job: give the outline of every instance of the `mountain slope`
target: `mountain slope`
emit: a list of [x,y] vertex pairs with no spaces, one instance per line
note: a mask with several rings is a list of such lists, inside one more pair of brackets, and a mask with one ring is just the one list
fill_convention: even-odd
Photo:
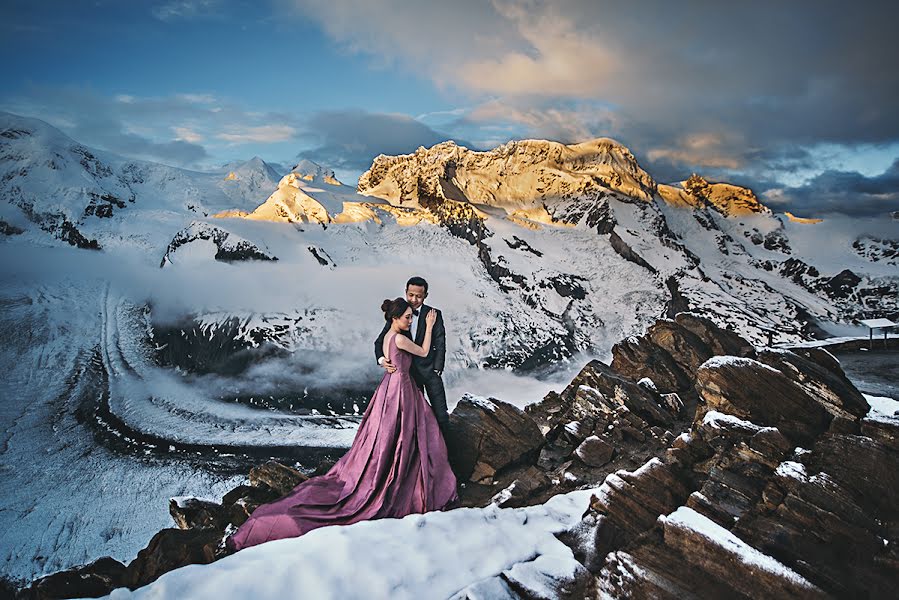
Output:
[[0,221],[18,229],[31,240],[46,243],[47,238],[40,231],[71,245],[86,248],[139,247],[157,252],[167,244],[166,238],[193,218],[233,207],[249,208],[256,205],[270,193],[274,171],[258,159],[243,164],[234,172],[241,174],[228,181],[225,174],[197,172],[145,161],[127,159],[108,152],[92,149],[78,143],[43,121],[0,112],[0,199]]

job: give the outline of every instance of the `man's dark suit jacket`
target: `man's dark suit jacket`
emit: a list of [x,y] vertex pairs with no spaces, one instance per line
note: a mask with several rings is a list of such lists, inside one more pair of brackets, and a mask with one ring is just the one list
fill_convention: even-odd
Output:
[[[426,357],[413,356],[412,368],[420,375],[429,375],[434,371],[444,371],[446,349],[445,342],[445,329],[441,312],[437,309],[423,304],[419,310],[417,334],[413,342],[421,346],[424,340],[426,328],[425,318],[430,310],[437,310],[437,318],[432,331],[431,347]],[[375,342],[375,354],[378,361],[383,355],[383,343],[385,335],[389,330],[391,325],[388,321]],[[404,330],[403,334],[412,339],[411,332]]]

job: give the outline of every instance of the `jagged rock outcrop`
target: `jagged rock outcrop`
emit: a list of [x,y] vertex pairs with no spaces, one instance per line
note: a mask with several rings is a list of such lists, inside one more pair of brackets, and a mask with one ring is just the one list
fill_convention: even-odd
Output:
[[460,401],[451,414],[446,440],[452,466],[459,480],[491,484],[498,473],[513,466],[535,463],[539,452],[544,443],[544,439],[535,423],[521,410],[507,403],[466,395]]
[[616,372],[635,380],[650,378],[660,392],[684,392],[692,390],[694,377],[698,367],[709,358],[718,355],[753,356],[755,351],[750,343],[738,335],[717,326],[711,320],[692,313],[678,313],[673,320],[663,320],[650,327],[644,336],[631,336],[612,347],[613,359],[611,365]]
[[268,489],[275,493],[280,497],[288,494],[299,484],[309,478],[295,469],[274,461],[270,461],[262,465],[252,468],[249,473],[250,486],[257,488]]
[[797,444],[808,444],[827,429],[832,418],[821,402],[780,371],[749,358],[726,357],[715,357],[702,365],[696,376],[696,385],[707,409],[734,415],[760,425],[776,427]]
[[99,597],[108,594],[117,587],[121,587],[121,583],[124,579],[126,571],[125,565],[110,557],[103,557],[87,565],[56,573],[40,578],[18,593],[15,597],[30,600],[50,600],[66,598],[93,597]]
[[209,527],[194,529],[164,529],[157,533],[151,540],[147,547],[139,552],[136,558],[128,565],[121,584],[132,589],[147,585],[173,569],[192,564],[207,564],[214,561],[219,547],[222,541],[222,532],[216,528]]
[[556,477],[574,482],[598,481],[608,473],[660,453],[675,436],[670,432],[685,426],[683,404],[676,395],[662,396],[650,385],[637,383],[620,375],[598,360],[587,364],[568,387],[560,393],[551,392],[540,402],[526,407],[526,413],[533,418],[545,436],[547,442],[540,455],[539,466]]
[[[534,221],[552,221],[560,200],[578,199],[580,203],[601,203],[601,192],[611,190],[634,199],[649,201],[654,195],[656,184],[638,164],[629,150],[613,140],[603,138],[571,146],[540,140],[513,141],[487,152],[476,152],[447,141],[429,148],[421,148],[409,155],[376,157],[371,168],[360,177],[358,188],[361,193],[385,198],[398,205],[421,203],[420,192],[427,189],[430,197],[440,190],[440,196],[453,200],[504,208],[510,215]],[[586,214],[576,210],[580,219]]]
[[848,379],[836,359],[825,351],[818,349],[805,351],[806,358],[795,352],[766,349],[758,353],[757,360],[778,370],[796,383],[817,400],[835,418],[854,422],[866,415],[870,408],[864,397]]
[[[867,417],[868,405],[830,355],[822,350],[790,352],[762,349],[756,359],[716,356],[695,370],[696,385],[704,401],[690,429],[673,442],[663,457],[653,459],[637,470],[609,475],[581,523],[560,537],[598,581],[598,597],[637,598],[780,597],[811,598],[844,597],[889,598],[896,586],[899,503],[892,491],[899,485],[899,451],[887,441],[899,433],[899,421]],[[865,423],[877,423],[878,439],[858,434]]]
[[755,214],[771,215],[771,210],[762,204],[752,190],[731,184],[723,183],[711,183],[694,173],[687,181],[680,182],[679,186],[663,185],[658,185],[658,193],[667,202],[675,206],[694,208],[710,207],[726,216],[739,216]]

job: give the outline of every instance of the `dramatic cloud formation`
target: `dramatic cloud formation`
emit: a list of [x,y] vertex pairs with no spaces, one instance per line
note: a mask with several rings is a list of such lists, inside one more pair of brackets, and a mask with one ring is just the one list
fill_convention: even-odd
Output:
[[833,212],[855,215],[876,215],[891,211],[899,211],[899,159],[883,173],[869,178],[856,172],[836,171],[826,171],[814,178],[805,185],[797,187],[771,189],[764,195],[764,201],[779,210],[788,210],[803,214],[819,214]]
[[489,100],[476,106],[448,126],[451,131],[461,131],[472,138],[478,147],[489,148],[519,136],[523,126],[529,137],[553,140],[565,143],[593,138],[618,129],[618,114],[608,107],[594,102],[580,101],[572,102],[538,103],[512,98],[504,100]]
[[45,119],[86,144],[181,166],[206,167],[255,154],[282,161],[298,155],[344,170],[342,177],[358,175],[379,153],[403,153],[450,138],[480,150],[514,139],[543,138],[569,143],[609,136],[627,145],[657,181],[677,181],[697,172],[712,180],[729,180],[763,191],[804,189],[829,171],[874,178],[899,156],[899,76],[894,65],[899,39],[892,30],[899,19],[898,3],[876,2],[851,10],[836,0],[804,0],[717,5],[703,0],[646,0],[637,4],[606,0],[459,0],[450,3],[407,0],[158,0],[138,6],[104,1],[77,7],[59,0],[12,0],[0,6],[0,53],[7,58],[7,91],[0,93],[0,109]]
[[[767,2],[728,6],[726,11],[704,2],[646,1],[636,6],[622,2],[502,0],[492,2],[422,3],[409,0],[297,0],[295,6],[351,51],[370,56],[374,65],[397,65],[430,78],[437,86],[456,90],[482,102],[459,125],[477,122],[495,128],[498,120],[518,124],[518,136],[543,136],[571,141],[602,135],[620,138],[647,162],[647,167],[667,172],[705,169],[722,176],[753,166],[774,169],[804,145],[882,143],[899,139],[899,113],[892,109],[899,87],[893,64],[899,52],[899,40],[890,30],[899,19],[899,4],[877,3],[855,11],[835,1]],[[603,105],[609,114],[591,120],[570,102],[578,99]],[[763,166],[755,163],[761,153],[769,159]],[[496,106],[513,107],[498,116]]]

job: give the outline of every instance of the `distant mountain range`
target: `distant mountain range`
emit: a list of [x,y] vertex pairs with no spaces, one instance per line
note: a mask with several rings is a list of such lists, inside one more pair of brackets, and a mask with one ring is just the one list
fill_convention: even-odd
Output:
[[248,351],[268,345],[286,350],[339,348],[328,333],[329,319],[311,322],[302,315],[335,311],[332,287],[357,277],[360,308],[354,319],[371,319],[363,283],[369,278],[396,277],[399,290],[407,272],[427,274],[434,288],[433,301],[445,311],[453,329],[452,361],[460,365],[534,370],[584,352],[605,355],[617,339],[639,333],[656,319],[690,309],[756,342],[792,342],[826,334],[865,316],[899,316],[899,236],[888,214],[881,219],[828,216],[820,223],[773,213],[748,189],[695,176],[671,185],[655,182],[625,146],[607,138],[571,145],[536,140],[514,141],[487,152],[475,152],[448,141],[404,156],[378,156],[355,189],[338,182],[332,170],[304,160],[283,177],[258,157],[212,173],[196,172],[122,157],[82,146],[42,121],[0,113],[0,231],[9,242],[62,243],[105,251],[125,246],[139,248],[164,269],[192,269],[211,260],[245,265],[279,263],[310,284],[296,313],[233,320],[237,313],[195,311],[192,326],[156,332],[171,345],[166,360],[190,370],[197,347],[223,335]]

